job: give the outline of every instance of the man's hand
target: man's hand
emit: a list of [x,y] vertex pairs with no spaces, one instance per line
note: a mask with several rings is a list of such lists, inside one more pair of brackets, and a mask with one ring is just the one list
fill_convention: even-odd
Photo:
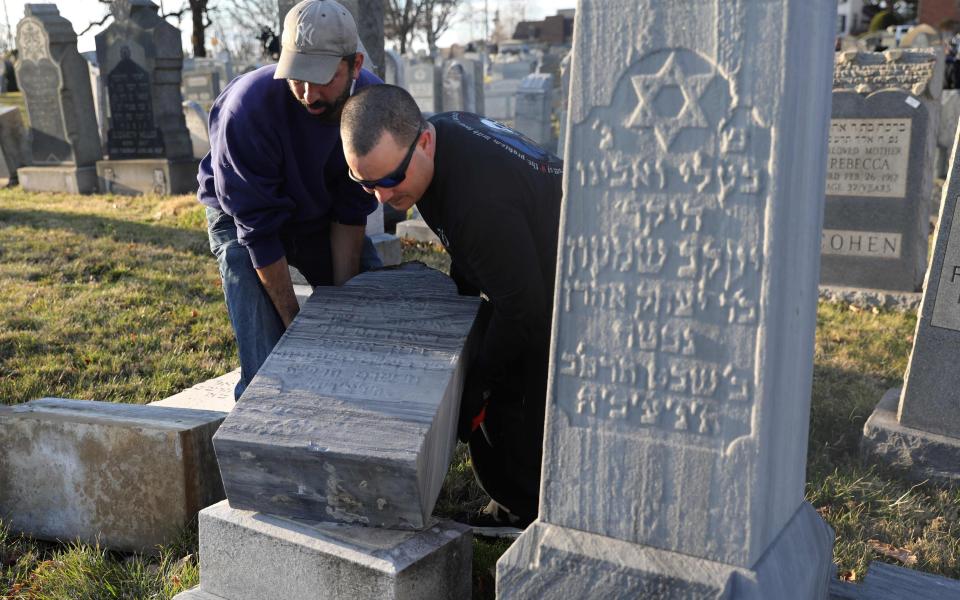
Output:
[[268,294],[283,323],[285,328],[289,326],[293,319],[299,311],[299,305],[296,298],[290,276],[288,264],[284,256],[279,260],[265,267],[256,269],[257,274]]
[[346,225],[331,221],[330,228],[330,238],[332,261],[333,279],[334,285],[340,286],[359,273],[360,259],[365,231],[365,226]]

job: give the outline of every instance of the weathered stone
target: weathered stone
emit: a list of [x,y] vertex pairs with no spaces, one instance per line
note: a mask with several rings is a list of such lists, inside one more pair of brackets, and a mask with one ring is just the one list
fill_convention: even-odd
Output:
[[914,292],[921,288],[926,267],[932,180],[932,151],[929,113],[919,99],[904,90],[884,90],[865,97],[851,91],[835,91],[833,95],[833,118],[831,122],[822,244],[821,282],[830,285]]
[[944,72],[943,68],[944,58],[942,51],[936,48],[916,48],[914,49],[893,49],[883,52],[857,52],[845,51],[836,53],[834,69],[834,89],[850,90],[865,95],[878,91],[892,88],[906,90],[919,97],[938,101],[943,88]]
[[940,119],[940,124],[937,136],[937,158],[936,163],[937,167],[936,176],[941,178],[946,177],[953,145],[956,138],[958,121],[960,121],[960,90],[952,89],[942,91],[940,99],[941,110]]
[[413,62],[408,65],[406,71],[407,78],[406,85],[409,92],[424,113],[432,114],[441,111],[443,93],[441,82],[440,69],[431,62]]
[[443,111],[463,111],[481,114],[485,114],[483,95],[483,68],[481,62],[463,58],[447,61],[443,68],[442,89],[443,96],[441,105]]
[[26,134],[19,108],[15,106],[0,106],[0,158],[0,185],[8,185],[17,179],[17,169],[26,164],[29,156],[29,150],[27,143]]
[[188,100],[183,103],[183,108],[185,120],[190,135],[193,152],[193,157],[200,160],[208,153],[210,149],[208,125],[208,117],[207,113],[199,103],[191,100]]
[[235,404],[234,395],[234,389],[240,378],[240,368],[226,374],[207,380],[164,399],[150,403],[149,406],[161,406],[179,408],[186,408],[221,412],[226,413],[230,412]]
[[911,569],[883,563],[875,560],[871,563],[861,584],[844,583],[837,580],[831,581],[830,596],[831,600],[902,600],[908,598],[912,600],[943,600],[947,598],[960,598],[960,581],[930,574]]
[[402,260],[402,246],[399,237],[386,233],[382,233],[371,236],[372,241],[384,266],[395,266],[400,264]]
[[151,194],[165,195],[190,193],[196,191],[198,161],[192,157],[185,159],[133,159],[96,161],[96,174],[99,188],[102,193],[128,195]]
[[120,550],[154,552],[159,544],[170,543],[202,508],[224,498],[211,438],[225,415],[215,412],[77,400],[47,398],[0,409],[0,518],[13,529],[43,539],[78,540]]
[[451,522],[430,522],[423,531],[411,532],[379,529],[360,526],[296,520],[231,508],[226,501],[202,510],[199,517],[201,584],[202,592],[230,600],[305,600],[364,599],[429,600],[466,599],[470,597],[472,548],[469,527]]
[[[954,350],[960,345],[960,227],[960,168],[955,147],[933,247],[933,252],[919,313],[914,343],[906,372],[903,391],[896,407],[893,391],[886,394],[864,428],[863,450],[867,456],[906,470],[912,476],[956,484],[960,478],[960,412],[957,408],[957,390],[960,385],[960,375],[953,359]],[[958,235],[953,235],[954,225],[958,225]]]
[[385,61],[384,70],[384,82],[388,84],[395,85],[401,87],[406,88],[405,66],[405,62],[402,56],[398,53],[391,50],[386,50],[384,56]]
[[508,126],[512,128],[516,113],[516,94],[523,80],[517,79],[503,79],[493,81],[485,85],[484,89],[485,101],[485,116]]
[[182,97],[187,101],[203,102],[208,104],[213,102],[220,93],[222,84],[219,71],[202,71],[196,70],[183,74]]
[[960,483],[960,438],[906,426],[897,418],[901,388],[894,388],[887,391],[865,424],[861,448],[865,456],[871,460],[880,462],[901,471],[912,481],[929,481],[940,485],[955,486]]
[[[661,2],[650,0],[580,0],[576,13],[555,317],[552,338],[539,518],[497,563],[497,598],[541,598],[545,589],[567,598],[825,598],[831,570],[833,534],[803,498],[816,314],[819,241],[825,171],[823,155],[828,129],[835,3],[828,0]],[[628,547],[648,559],[625,562]]]
[[364,273],[340,288],[318,287],[285,333],[215,437],[214,444],[231,507],[309,519],[353,523],[383,527],[416,529],[426,526],[455,445],[455,431],[464,367],[469,351],[467,340],[478,305],[478,299],[457,296],[454,283],[441,273],[413,263],[400,269]]
[[514,128],[544,148],[554,148],[555,144],[552,127],[553,85],[552,75],[536,73],[525,77],[517,91],[516,108],[516,116],[514,122]]
[[819,290],[819,299],[831,302],[846,303],[863,309],[880,308],[904,312],[915,313],[920,305],[922,294],[910,292],[897,292],[858,288],[850,288],[820,285]]
[[40,166],[20,167],[17,172],[19,183],[25,190],[79,194],[95,193],[99,190],[96,170],[95,166],[80,167],[66,165],[62,166]]

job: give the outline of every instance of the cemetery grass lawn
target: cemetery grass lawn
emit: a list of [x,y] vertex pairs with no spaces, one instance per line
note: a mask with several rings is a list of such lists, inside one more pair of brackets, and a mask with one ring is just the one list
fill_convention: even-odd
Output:
[[[236,362],[232,336],[224,308],[216,265],[208,250],[202,211],[192,196],[140,198],[27,194],[16,188],[0,192],[0,403],[16,404],[47,395],[144,404],[233,369]],[[901,384],[917,320],[910,314],[855,309],[843,304],[819,304],[806,496],[836,531],[835,559],[842,577],[860,581],[870,561],[881,560],[952,577],[960,577],[960,492],[907,483],[893,473],[862,465],[857,451],[863,424],[886,389]],[[168,598],[198,583],[195,527],[155,557],[123,555],[80,544],[50,544],[22,539],[6,532],[0,523],[0,591],[4,600],[71,598]],[[444,517],[466,517],[487,502],[473,478],[463,445],[459,446],[435,512]],[[474,598],[494,597],[494,565],[510,541],[477,538],[474,542]],[[404,260],[420,260],[443,271],[449,269],[449,257],[431,245],[404,243]]]

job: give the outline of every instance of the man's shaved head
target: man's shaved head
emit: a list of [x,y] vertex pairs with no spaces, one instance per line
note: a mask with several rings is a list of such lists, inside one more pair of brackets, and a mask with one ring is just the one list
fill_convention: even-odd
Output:
[[358,156],[366,156],[377,144],[384,132],[388,132],[399,145],[406,146],[412,144],[424,121],[419,107],[407,91],[397,86],[384,84],[366,87],[349,99],[343,109],[341,120],[341,134],[345,150]]

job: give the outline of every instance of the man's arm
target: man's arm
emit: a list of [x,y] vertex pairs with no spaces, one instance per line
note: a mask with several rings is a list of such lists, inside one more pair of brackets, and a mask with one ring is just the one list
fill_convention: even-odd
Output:
[[340,286],[359,273],[360,259],[365,231],[365,225],[346,225],[333,221],[330,226],[330,238],[332,261],[333,279],[334,285]]
[[257,275],[267,292],[285,327],[289,327],[293,319],[299,311],[299,305],[295,295],[287,261],[285,257],[281,257],[279,260],[265,267],[256,269]]

